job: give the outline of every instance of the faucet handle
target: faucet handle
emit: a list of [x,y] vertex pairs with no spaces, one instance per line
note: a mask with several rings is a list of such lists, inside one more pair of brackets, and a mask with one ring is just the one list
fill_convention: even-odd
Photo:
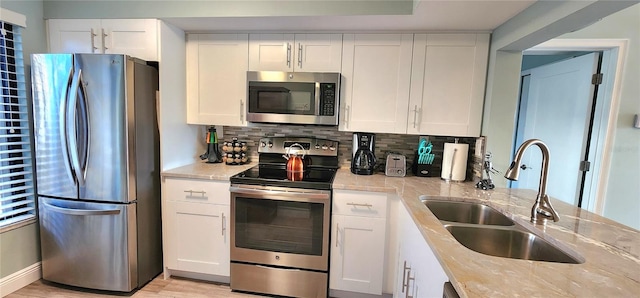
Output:
[[534,168],[526,165],[527,164],[523,164],[519,167],[523,170],[531,169],[535,169]]

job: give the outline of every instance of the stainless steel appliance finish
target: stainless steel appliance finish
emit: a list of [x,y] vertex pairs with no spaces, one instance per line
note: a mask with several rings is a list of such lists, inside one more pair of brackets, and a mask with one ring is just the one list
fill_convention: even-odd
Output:
[[[328,270],[328,247],[329,239],[331,192],[322,190],[310,190],[251,185],[232,185],[230,189],[231,193],[231,259],[235,261],[318,270]],[[274,207],[270,210],[255,210],[255,219],[259,218],[263,220],[261,228],[267,233],[271,233],[275,235],[260,235],[248,241],[263,241],[263,243],[242,247],[238,242],[238,236],[242,233],[251,233],[252,231],[242,231],[238,229],[238,216],[240,212],[253,212],[247,209],[238,210],[238,199],[253,200],[269,200],[268,204]],[[283,220],[290,219],[295,216],[298,220],[299,225],[322,223],[319,228],[320,236],[318,243],[312,243],[316,239],[301,240],[293,238],[296,229],[301,232],[312,231],[312,227],[302,230],[300,225],[296,227],[296,223],[292,223],[289,227],[277,230],[281,226],[278,217]],[[320,218],[307,217],[309,212],[304,205],[316,204],[321,211]],[[299,202],[304,204],[296,204],[290,207],[286,205],[277,205],[277,202],[289,203],[294,202]],[[282,212],[300,212],[292,216],[284,217]],[[286,245],[299,245],[295,248],[287,248]],[[273,246],[267,241],[280,242]],[[311,235],[299,235],[303,237],[311,237]],[[286,210],[290,208],[298,210]]]
[[141,60],[122,55],[80,54],[33,54],[32,60],[33,108],[42,260],[43,278],[49,281],[81,287],[104,290],[128,292],[144,284],[162,271],[159,172],[159,138],[155,101],[158,84],[157,70]]
[[385,169],[385,175],[387,176],[404,177],[406,174],[406,157],[403,155],[395,153],[389,153],[386,160]]
[[[298,137],[262,138],[259,148],[259,165],[255,167],[231,177],[231,289],[238,290],[296,297],[327,297],[328,284],[329,248],[331,195],[331,186],[338,164],[338,142],[330,140]],[[287,160],[282,157],[285,152],[305,155],[310,161],[303,174],[293,180],[286,172]]]
[[247,83],[248,87],[246,116],[247,121],[254,122],[328,125],[338,125],[339,102],[340,92],[340,73],[281,72],[273,71],[248,71],[247,76]]
[[230,268],[234,290],[257,292],[292,297],[303,297],[326,298],[328,290],[328,277],[326,273],[294,269],[262,266],[256,265],[236,263],[232,263]]

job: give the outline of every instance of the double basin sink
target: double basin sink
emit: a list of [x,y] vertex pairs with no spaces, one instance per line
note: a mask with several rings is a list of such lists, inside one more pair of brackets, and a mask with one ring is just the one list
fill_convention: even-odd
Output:
[[429,210],[434,214],[457,241],[464,246],[474,251],[492,256],[527,260],[579,264],[585,262],[582,257],[566,248],[562,248],[533,233],[492,207],[478,203],[443,200],[436,197],[421,196],[420,199]]

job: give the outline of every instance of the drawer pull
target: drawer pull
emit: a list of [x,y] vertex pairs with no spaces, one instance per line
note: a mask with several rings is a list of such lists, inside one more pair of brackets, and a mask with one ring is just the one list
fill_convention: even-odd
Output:
[[222,221],[222,236],[224,236],[226,229],[226,222],[224,213],[223,212],[221,217]]
[[193,196],[195,194],[201,194],[201,195],[204,199],[206,192],[204,191],[200,191],[188,190],[183,191],[186,193],[189,193],[190,196]]
[[409,295],[409,285],[411,282],[412,280],[414,283],[414,294],[415,294],[415,274],[412,278],[411,275],[410,277],[411,271],[410,269],[408,273],[407,283],[407,287],[406,298],[414,298],[415,295],[411,295]]
[[410,273],[411,267],[406,265],[408,264],[407,263],[405,259],[404,264],[403,274],[402,289],[402,293],[406,293],[405,292],[408,288],[408,282],[406,279]]
[[363,207],[372,208],[373,206],[373,205],[366,203],[364,204],[360,203],[356,203],[350,202],[345,204],[348,205],[356,207],[360,206]]

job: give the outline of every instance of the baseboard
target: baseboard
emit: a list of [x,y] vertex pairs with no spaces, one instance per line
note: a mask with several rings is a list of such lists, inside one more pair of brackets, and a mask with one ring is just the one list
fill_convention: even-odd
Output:
[[38,262],[21,270],[10,275],[0,279],[0,297],[4,297],[40,279],[42,275],[41,272],[41,264],[42,263]]

